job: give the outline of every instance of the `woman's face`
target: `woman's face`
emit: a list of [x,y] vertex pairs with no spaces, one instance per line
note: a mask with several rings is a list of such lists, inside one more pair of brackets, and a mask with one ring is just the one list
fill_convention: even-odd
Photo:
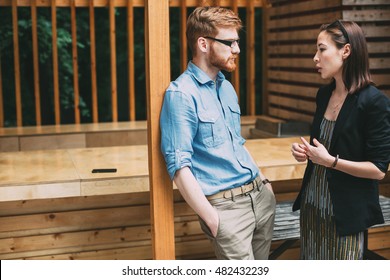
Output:
[[322,31],[318,36],[317,41],[317,51],[313,59],[315,63],[316,68],[320,74],[323,79],[335,78],[343,76],[342,75],[343,59],[344,47],[340,49],[337,48],[335,42],[331,38],[330,33],[329,35],[326,31]]

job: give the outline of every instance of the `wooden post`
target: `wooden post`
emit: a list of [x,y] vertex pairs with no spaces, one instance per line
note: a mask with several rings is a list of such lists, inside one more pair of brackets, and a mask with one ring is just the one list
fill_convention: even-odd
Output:
[[146,69],[147,106],[148,126],[148,149],[151,214],[152,241],[153,259],[175,259],[175,253],[173,211],[173,193],[172,184],[165,167],[165,163],[160,150],[160,134],[159,119],[164,93],[170,81],[170,55],[169,32],[169,0],[145,0],[145,35]]

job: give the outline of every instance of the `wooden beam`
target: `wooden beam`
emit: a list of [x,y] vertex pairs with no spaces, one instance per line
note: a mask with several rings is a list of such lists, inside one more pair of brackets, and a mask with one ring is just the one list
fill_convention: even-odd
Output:
[[72,54],[73,60],[72,58],[73,66],[73,74],[74,96],[74,109],[75,123],[78,124],[80,123],[80,112],[79,105],[80,101],[79,92],[79,83],[78,76],[79,78],[78,69],[78,62],[77,41],[77,28],[76,13],[75,0],[72,0],[71,7],[71,22],[72,50]]
[[147,109],[148,123],[148,156],[151,203],[152,239],[153,259],[175,259],[173,208],[173,194],[172,183],[165,168],[165,163],[160,150],[160,134],[159,117],[165,91],[170,81],[170,66],[169,0],[161,0],[157,1],[149,0],[145,2],[145,36],[146,66]]
[[117,80],[116,57],[116,34],[115,17],[115,13],[114,0],[109,0],[109,27],[110,49],[110,62],[111,84],[111,99],[112,119],[113,123],[118,121],[117,96]]
[[53,70],[53,86],[54,96],[55,118],[55,124],[59,124],[61,123],[60,112],[60,97],[59,86],[58,57],[57,34],[57,20],[56,13],[57,5],[56,0],[52,0],[51,5],[52,28],[52,48]]
[[15,88],[16,116],[17,126],[22,126],[22,107],[21,88],[20,67],[19,44],[18,35],[19,37],[18,28],[18,21],[17,6],[16,1],[12,1],[12,17],[13,33],[14,55],[14,64],[15,84]]
[[40,99],[39,66],[39,56],[38,43],[37,20],[37,9],[36,4],[37,0],[33,0],[31,8],[32,31],[32,44],[33,54],[34,84],[35,107],[36,123],[37,127],[41,125],[41,112]]
[[129,0],[127,8],[127,22],[128,44],[127,42],[128,50],[128,74],[129,108],[129,117],[131,121],[136,121],[136,115],[135,92],[135,73],[134,68],[135,70],[134,61],[134,13],[133,0]]
[[96,50],[95,29],[95,25],[94,0],[89,1],[89,14],[90,22],[89,20],[90,30],[90,45],[91,67],[91,81],[92,103],[92,118],[94,123],[98,123],[98,107],[97,86],[96,63]]
[[253,1],[249,0],[247,2],[246,14],[247,18],[246,26],[247,24],[247,46],[246,51],[247,51],[246,55],[247,69],[246,76],[247,74],[247,87],[246,91],[247,97],[247,115],[256,115],[255,96],[255,32],[255,22],[254,5]]

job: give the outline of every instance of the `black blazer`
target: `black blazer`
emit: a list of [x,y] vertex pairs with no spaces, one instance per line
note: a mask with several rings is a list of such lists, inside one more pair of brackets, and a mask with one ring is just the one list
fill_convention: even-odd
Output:
[[[348,95],[340,111],[335,125],[329,151],[334,157],[338,154],[340,158],[353,161],[372,161],[382,172],[387,172],[390,159],[390,99],[373,86],[369,86],[356,93]],[[362,231],[375,224],[384,223],[383,215],[379,203],[378,180],[359,178],[327,167],[326,174],[335,217],[337,233],[341,235],[348,235]],[[316,99],[317,107],[311,129],[310,142],[313,146],[313,138],[319,139],[321,122],[327,107],[334,85],[330,84],[320,88]],[[313,163],[308,160],[300,192],[293,206],[293,211],[300,209],[301,198],[313,170]]]

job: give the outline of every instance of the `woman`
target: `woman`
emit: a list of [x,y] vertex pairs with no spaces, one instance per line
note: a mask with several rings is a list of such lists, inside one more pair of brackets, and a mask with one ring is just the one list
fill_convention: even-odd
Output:
[[390,99],[373,86],[369,70],[367,45],[362,31],[356,23],[338,20],[332,23],[321,26],[317,41],[317,51],[314,57],[315,66],[323,79],[331,79],[331,83],[320,88],[315,101],[317,106],[311,129],[310,144],[302,137],[302,143],[292,143],[292,154],[298,162],[308,161],[304,176],[301,190],[293,206],[293,211],[301,209],[301,259],[363,259],[364,231],[370,226],[384,222],[382,212],[379,204],[378,183],[386,174],[390,159]]

